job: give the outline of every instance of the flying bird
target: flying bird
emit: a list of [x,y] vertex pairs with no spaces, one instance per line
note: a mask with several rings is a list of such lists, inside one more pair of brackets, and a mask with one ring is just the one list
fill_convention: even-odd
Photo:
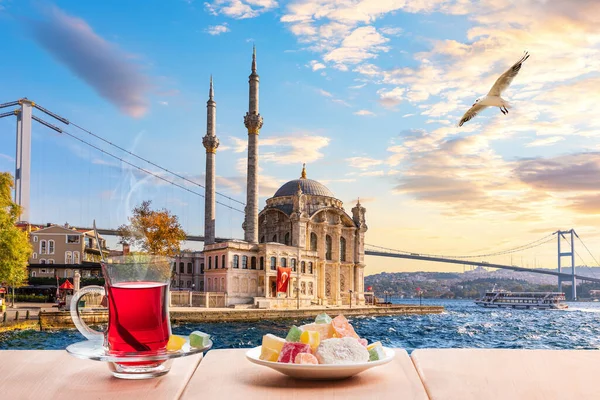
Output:
[[477,99],[473,105],[463,116],[458,125],[459,127],[476,116],[479,112],[488,107],[499,107],[501,112],[505,115],[508,114],[508,109],[512,107],[506,100],[501,97],[502,92],[507,89],[520,70],[523,62],[529,58],[529,53],[526,51],[521,59],[500,76],[496,81],[491,89],[486,96]]

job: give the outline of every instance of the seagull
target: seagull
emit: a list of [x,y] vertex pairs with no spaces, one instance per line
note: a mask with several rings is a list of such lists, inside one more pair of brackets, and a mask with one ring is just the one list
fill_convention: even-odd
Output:
[[482,110],[488,107],[499,107],[501,112],[505,115],[508,114],[508,109],[511,108],[510,104],[501,97],[502,92],[507,89],[520,70],[523,62],[529,58],[529,54],[526,50],[523,57],[498,78],[491,89],[485,97],[476,99],[475,103],[473,105],[463,116],[458,125],[460,127],[465,123],[473,118]]

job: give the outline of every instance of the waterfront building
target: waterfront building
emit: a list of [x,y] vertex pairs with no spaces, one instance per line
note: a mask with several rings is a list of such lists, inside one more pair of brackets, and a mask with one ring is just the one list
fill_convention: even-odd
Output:
[[108,254],[104,237],[99,237],[100,242],[98,245],[93,231],[72,228],[67,225],[63,226],[48,224],[44,226],[29,226],[30,232],[29,238],[33,251],[28,263],[30,277],[49,277],[70,278],[74,277],[75,273],[79,272],[82,278],[101,276],[101,270],[99,262],[101,257],[100,249]]
[[[244,123],[248,133],[247,198],[243,227],[245,240],[231,240],[219,243],[214,242],[214,218],[215,172],[214,161],[217,148],[214,93],[212,79],[207,106],[207,135],[203,138],[207,156],[206,187],[206,216],[205,221],[204,273],[204,291],[209,292],[226,292],[226,305],[260,303],[270,306],[273,299],[298,299],[303,306],[312,304],[329,305],[349,304],[351,296],[353,304],[364,303],[364,245],[367,228],[365,217],[366,209],[358,202],[352,210],[352,216],[346,213],[340,200],[323,184],[308,178],[304,165],[300,177],[284,184],[266,201],[266,205],[259,214],[258,201],[258,140],[264,119],[259,113],[259,78],[256,66],[256,53],[254,49],[249,84],[249,109],[244,118]],[[277,267],[291,267],[290,283],[286,293],[276,293]]]
[[204,291],[205,287],[204,276],[204,271],[205,267],[204,262],[204,254],[200,251],[182,251],[180,254],[174,257],[171,284],[171,290],[175,291],[179,290]]

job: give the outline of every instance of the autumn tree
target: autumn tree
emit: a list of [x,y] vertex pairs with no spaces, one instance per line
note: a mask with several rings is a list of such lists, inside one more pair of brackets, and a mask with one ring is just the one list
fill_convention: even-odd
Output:
[[20,207],[11,200],[11,190],[13,186],[13,180],[11,175],[5,172],[0,174],[0,284],[9,284],[12,288],[12,302],[14,307],[14,288],[25,284],[28,277],[27,264],[29,258],[32,252],[32,248],[28,237],[28,233],[15,226],[20,213]]
[[133,209],[133,215],[129,218],[129,225],[121,225],[118,230],[122,241],[132,246],[139,247],[145,252],[155,255],[173,256],[180,253],[180,244],[186,238],[186,234],[179,223],[178,218],[169,211],[165,209],[159,210],[150,209],[151,201],[145,201],[141,204]]

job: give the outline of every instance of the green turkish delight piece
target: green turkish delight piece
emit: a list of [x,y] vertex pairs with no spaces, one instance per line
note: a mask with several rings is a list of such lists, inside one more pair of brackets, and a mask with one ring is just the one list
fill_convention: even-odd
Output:
[[203,332],[198,331],[194,331],[189,335],[190,341],[190,346],[196,348],[202,348],[208,346],[210,339],[210,335]]
[[325,313],[320,313],[322,314],[317,315],[315,319],[315,323],[320,324],[328,324],[332,322],[332,318],[330,317]]
[[300,342],[300,337],[303,331],[299,328],[297,326],[293,325],[290,329],[286,337],[286,341],[289,342]]

